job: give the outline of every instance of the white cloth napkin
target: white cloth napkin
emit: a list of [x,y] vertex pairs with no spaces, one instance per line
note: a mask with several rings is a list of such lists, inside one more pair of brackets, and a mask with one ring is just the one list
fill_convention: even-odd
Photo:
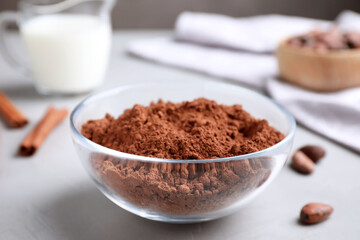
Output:
[[255,52],[273,52],[277,47],[279,42],[287,37],[304,33],[317,28],[324,28],[329,26],[329,21],[318,20],[307,18],[276,15],[269,15],[240,18],[234,18],[217,14],[201,13],[185,12],[179,16],[175,26],[176,38],[179,40],[206,45],[230,48]]
[[[326,28],[330,26],[330,22],[312,19],[275,15],[269,15],[237,19],[213,14],[199,13],[184,13],[179,16],[176,25],[176,39],[164,38],[137,40],[128,45],[127,52],[140,57],[167,65],[198,71],[221,78],[234,80],[266,90],[273,98],[281,103],[290,110],[297,120],[311,129],[360,152],[360,141],[357,142],[355,138],[360,135],[360,124],[356,125],[360,119],[360,104],[360,89],[349,90],[336,93],[327,94],[310,92],[288,84],[275,80],[278,71],[275,56],[268,54],[259,54],[263,52],[271,52],[275,50],[279,41],[295,34],[300,34],[318,28]],[[337,18],[335,23],[345,30],[360,30],[360,14],[350,11],[343,11]]]
[[360,32],[360,14],[349,10],[344,10],[346,11],[342,11],[337,17],[335,21],[335,22],[339,27],[345,31],[356,31]]
[[319,133],[335,141],[343,144],[359,152],[360,152],[360,143],[359,139],[360,133],[360,88],[356,88],[332,93],[320,93],[308,91],[280,81],[276,79],[270,79],[267,83],[267,88],[271,96],[278,102],[287,108],[294,116],[301,123],[314,131]]
[[189,44],[175,41],[165,38],[152,39],[138,40],[131,43],[128,47],[129,52],[140,57],[164,64],[197,71],[221,78],[235,80],[239,80],[244,83],[260,88],[264,87],[264,80],[270,76],[276,75],[277,71],[277,65],[276,60],[273,55],[264,55],[241,52],[236,52],[219,48],[212,48],[204,46]]

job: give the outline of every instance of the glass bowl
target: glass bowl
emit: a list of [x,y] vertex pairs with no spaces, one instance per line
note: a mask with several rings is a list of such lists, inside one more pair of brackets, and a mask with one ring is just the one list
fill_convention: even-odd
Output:
[[[229,215],[250,201],[267,187],[278,174],[288,158],[292,145],[296,125],[292,116],[282,107],[270,99],[258,93],[248,89],[228,84],[207,82],[200,84],[140,84],[123,86],[96,94],[87,98],[78,105],[71,114],[71,128],[73,140],[78,154],[87,171],[98,187],[107,197],[122,208],[145,218],[166,222],[185,223],[207,221]],[[283,140],[275,145],[264,150],[244,155],[224,158],[197,160],[179,160],[152,158],[124,153],[107,148],[90,141],[81,134],[81,125],[90,120],[103,118],[107,112],[116,117],[122,114],[124,110],[136,104],[149,105],[151,101],[163,100],[175,102],[190,101],[200,97],[204,97],[228,105],[239,104],[254,117],[267,120],[274,127],[286,136]]]

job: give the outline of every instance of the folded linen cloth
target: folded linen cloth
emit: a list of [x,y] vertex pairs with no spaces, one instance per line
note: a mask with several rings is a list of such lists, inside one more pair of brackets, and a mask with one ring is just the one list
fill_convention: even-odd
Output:
[[340,26],[338,27],[345,31],[355,31],[360,32],[360,14],[353,11],[348,10],[344,10],[338,15],[335,21],[336,25]]
[[[274,79],[278,72],[275,56],[267,54],[259,54],[259,52],[273,52],[279,41],[294,34],[299,34],[319,27],[321,28],[330,26],[330,22],[311,19],[273,15],[236,19],[212,14],[184,13],[179,18],[176,25],[176,35],[178,39],[163,38],[138,40],[131,43],[127,48],[128,52],[137,56],[167,65],[198,71],[217,77],[239,81],[268,91],[271,96],[289,109],[298,121],[315,131],[360,152],[360,142],[355,139],[360,133],[360,107],[360,89],[355,89],[334,93],[315,93],[298,88]],[[337,18],[335,22],[341,28],[348,31],[353,30],[360,30],[360,15],[351,11],[343,11]],[[247,52],[241,51],[239,49],[247,50]]]
[[267,82],[267,88],[271,97],[288,109],[293,114],[297,121],[301,123],[314,131],[319,133],[335,141],[343,144],[360,153],[360,143],[359,139],[360,133],[360,88],[355,88],[332,93],[320,93],[308,91],[280,81],[276,79],[269,79]]
[[240,18],[234,18],[217,14],[201,13],[185,12],[178,17],[175,28],[176,38],[179,40],[206,45],[245,50],[255,52],[273,52],[277,47],[280,41],[290,36],[297,35],[318,28],[326,28],[331,24],[327,21],[307,18],[287,16],[277,15],[269,15]]
[[[252,54],[248,52],[269,52],[274,51],[279,41],[294,34],[298,34],[312,30],[316,28],[326,28],[330,26],[330,22],[326,21],[296,17],[276,15],[269,15],[237,19],[215,14],[203,13],[193,13],[185,12],[179,16],[177,21],[175,35],[177,39],[168,38],[146,39],[138,40],[131,43],[127,46],[127,51],[134,55],[164,64],[197,71],[218,77],[242,82],[260,88],[264,87],[264,80],[268,77],[275,76],[278,71],[274,55]],[[354,26],[360,26],[360,15],[351,11],[343,11],[337,19],[338,24],[346,29],[350,29]],[[248,51],[234,51],[234,49],[243,49]],[[356,25],[354,21],[359,22]]]
[[277,75],[277,65],[276,60],[272,55],[243,53],[217,48],[213,48],[183,43],[164,38],[158,38],[152,39],[138,40],[132,43],[128,47],[128,52],[144,58],[167,65],[194,70],[214,76],[226,79],[237,80],[252,86],[260,88],[265,87],[264,80],[269,76]]
[[216,14],[184,12],[180,15],[177,21],[175,33],[176,39],[162,38],[135,41],[127,46],[127,51],[132,54],[143,58],[167,65],[193,70],[214,76],[232,80],[240,81],[249,85],[261,88],[265,86],[264,81],[267,77],[277,75],[277,69],[276,60],[273,55],[257,54],[252,54],[248,52],[232,51],[235,49],[241,49],[256,52],[269,52],[274,51],[279,41],[291,35],[309,31],[317,27],[328,27],[330,23],[326,21],[296,17],[276,15],[269,15],[237,19]]

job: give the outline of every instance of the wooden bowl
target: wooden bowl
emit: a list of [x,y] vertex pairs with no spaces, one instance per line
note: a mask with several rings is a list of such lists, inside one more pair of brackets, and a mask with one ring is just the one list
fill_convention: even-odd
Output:
[[279,44],[277,51],[277,57],[280,74],[283,80],[311,90],[327,92],[340,90],[348,88],[360,86],[360,49],[342,50],[330,50],[324,53],[316,52],[311,49],[301,49],[287,44],[287,39]]

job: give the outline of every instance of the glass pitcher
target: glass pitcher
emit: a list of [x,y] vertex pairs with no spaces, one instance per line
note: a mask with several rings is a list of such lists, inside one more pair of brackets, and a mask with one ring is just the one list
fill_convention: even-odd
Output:
[[[91,91],[100,85],[104,80],[107,68],[110,52],[112,31],[111,26],[110,14],[116,0],[19,0],[19,12],[4,12],[0,14],[0,49],[5,60],[20,73],[33,76],[36,89],[41,93],[47,95],[72,95]],[[24,64],[16,58],[10,50],[6,40],[6,24],[14,23],[18,25],[21,37],[25,45],[28,63]]]

